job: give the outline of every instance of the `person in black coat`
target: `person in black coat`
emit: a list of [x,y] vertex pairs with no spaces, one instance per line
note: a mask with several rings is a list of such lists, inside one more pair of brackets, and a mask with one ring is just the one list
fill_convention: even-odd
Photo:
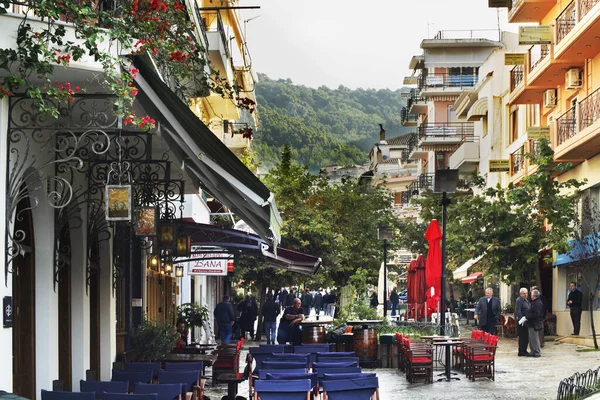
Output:
[[567,304],[570,309],[570,315],[572,320],[573,326],[573,331],[572,335],[579,335],[582,310],[582,293],[577,289],[576,282],[570,282],[570,292],[568,297]]
[[475,317],[479,322],[480,328],[486,332],[493,334],[495,333],[495,328],[499,321],[501,310],[500,300],[496,297],[493,297],[493,289],[488,287],[485,291],[485,297],[480,298],[475,307]]
[[395,316],[396,315],[396,311],[399,301],[399,296],[397,292],[397,288],[395,287],[394,287],[390,295],[390,302],[392,306],[391,315],[391,316]]
[[[530,304],[528,300],[528,290],[525,288],[521,288],[519,294],[520,296],[516,299],[515,314],[516,322],[520,321],[524,317],[525,317],[530,308]],[[527,349],[529,343],[528,332],[528,327],[523,323],[521,324],[517,324],[518,342],[518,356],[529,356]]]
[[254,340],[255,333],[254,330],[254,324],[257,318],[258,314],[258,309],[257,304],[250,296],[246,296],[244,302],[241,303],[239,307],[241,314],[239,321],[241,333],[241,337],[245,337],[245,333],[249,332],[252,340]]
[[377,307],[379,304],[379,300],[377,297],[377,292],[373,290],[371,293],[371,295],[369,298],[369,306],[372,308],[377,308]]
[[313,300],[313,304],[315,309],[315,313],[318,315],[319,315],[323,305],[323,295],[320,293],[322,292],[317,292]]
[[261,312],[264,321],[265,333],[266,331],[267,344],[275,344],[276,334],[276,320],[278,315],[280,311],[278,306],[273,299],[273,296],[269,294],[265,303],[262,307]]
[[530,352],[529,357],[541,357],[541,350],[538,332],[543,328],[544,317],[543,312],[543,305],[539,297],[541,293],[536,289],[531,292],[531,296],[532,300],[531,305],[526,315],[526,323],[528,328],[528,332]]
[[285,307],[286,297],[287,299],[288,292],[285,287],[279,293],[279,301],[280,311]]
[[[539,298],[542,303],[543,307],[543,310],[544,322],[546,317],[548,309],[548,303],[547,299],[543,294],[541,290],[538,286],[532,286],[531,288],[531,292],[534,290],[538,290],[540,293]],[[540,347],[544,348],[544,329],[541,329],[538,333],[540,340]]]
[[313,297],[310,293],[309,289],[305,289],[305,292],[301,297],[302,306],[308,316],[310,314],[310,310],[312,306],[313,302]]

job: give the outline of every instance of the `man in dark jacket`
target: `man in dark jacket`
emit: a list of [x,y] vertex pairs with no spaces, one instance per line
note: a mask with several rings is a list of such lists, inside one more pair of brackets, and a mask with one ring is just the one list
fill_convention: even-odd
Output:
[[323,305],[323,295],[320,293],[322,292],[317,292],[313,300],[313,304],[315,309],[315,313],[318,315],[319,315]]
[[223,297],[223,301],[216,306],[213,313],[218,326],[222,344],[229,344],[232,334],[232,327],[235,322],[235,317],[232,306],[230,302],[230,296],[226,295]]
[[[528,300],[528,290],[525,288],[521,288],[519,294],[520,296],[516,299],[515,314],[516,322],[520,321],[524,317],[525,317],[530,308],[530,304]],[[518,356],[528,356],[529,354],[527,351],[529,341],[528,336],[528,327],[524,324],[517,324],[518,342]]]
[[[543,307],[543,315],[544,323],[547,314],[548,308],[548,303],[547,299],[543,294],[541,290],[538,286],[532,286],[531,289],[531,293],[533,290],[537,290],[541,293],[540,294],[539,298],[542,303]],[[544,348],[544,329],[541,329],[538,333],[540,341],[540,347]]]
[[395,316],[396,314],[396,310],[399,302],[399,298],[396,287],[394,287],[390,295],[390,301],[392,306],[391,315],[391,316]]
[[301,298],[302,306],[305,311],[307,315],[310,315],[310,310],[312,306],[313,300],[313,298],[309,291],[308,287],[302,295]]
[[526,314],[526,321],[528,329],[529,344],[530,350],[529,357],[541,357],[541,351],[538,331],[543,329],[543,323],[544,319],[543,312],[543,305],[539,297],[540,293],[537,289],[532,291],[531,295],[532,301],[529,310]]
[[480,328],[486,332],[493,334],[495,333],[495,327],[498,323],[501,312],[500,300],[496,297],[493,297],[493,289],[488,287],[485,291],[485,297],[480,298],[475,307],[475,317],[479,322]]
[[279,306],[275,303],[271,294],[270,293],[267,297],[266,303],[262,306],[261,313],[263,317],[267,341],[267,344],[275,344],[276,334],[276,319],[279,313]]
[[288,294],[288,292],[285,287],[279,293],[279,302],[280,310],[284,308],[285,306],[286,299]]
[[570,292],[568,297],[567,304],[570,309],[570,315],[572,320],[573,326],[573,331],[572,335],[579,335],[580,329],[580,325],[582,310],[582,293],[577,289],[576,282],[570,282]]

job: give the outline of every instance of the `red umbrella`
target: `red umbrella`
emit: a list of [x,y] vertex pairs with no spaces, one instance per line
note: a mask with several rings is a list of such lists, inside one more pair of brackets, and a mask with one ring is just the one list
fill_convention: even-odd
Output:
[[428,288],[434,287],[434,298],[439,298],[441,291],[442,266],[440,242],[442,238],[442,234],[437,220],[433,219],[430,223],[424,236],[428,242],[429,246],[428,255],[426,265],[426,279]]
[[426,263],[425,259],[423,255],[419,255],[416,261],[416,270],[417,270],[415,278],[415,302],[420,303],[424,303],[426,300],[426,292],[427,288],[426,277]]
[[407,303],[411,304],[417,302],[415,301],[414,288],[415,284],[416,266],[416,261],[412,259],[407,269],[408,274],[407,281]]

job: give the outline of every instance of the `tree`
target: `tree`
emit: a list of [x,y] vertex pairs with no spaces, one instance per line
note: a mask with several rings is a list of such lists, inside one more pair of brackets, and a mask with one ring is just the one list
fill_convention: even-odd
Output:
[[571,249],[569,251],[571,258],[577,261],[572,264],[572,268],[576,271],[579,272],[583,282],[589,288],[589,304],[591,328],[595,348],[598,349],[594,320],[594,305],[596,297],[597,289],[600,284],[600,217],[596,200],[592,198],[591,199],[588,192],[580,198],[577,206],[581,211],[581,213],[575,212],[575,220],[573,225],[572,234],[573,239],[570,242]]

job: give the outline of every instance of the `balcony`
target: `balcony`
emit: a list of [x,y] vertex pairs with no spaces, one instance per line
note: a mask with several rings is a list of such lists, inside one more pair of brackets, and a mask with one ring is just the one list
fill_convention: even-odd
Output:
[[411,199],[418,196],[420,192],[428,190],[433,190],[433,181],[435,174],[426,173],[419,175],[417,179],[408,186],[407,190],[401,193],[401,203],[405,205],[410,203]]
[[438,73],[432,73],[434,74],[422,75],[420,76],[419,87],[423,96],[432,95],[459,94],[465,89],[472,89],[477,84],[478,78],[477,74],[460,74]]
[[555,55],[555,59],[568,61],[579,60],[582,62],[586,59],[592,58],[598,54],[600,41],[600,0],[573,0],[562,12],[556,19]]
[[465,174],[473,172],[478,166],[480,159],[480,152],[479,141],[470,140],[466,140],[461,144],[460,144],[456,151],[450,155],[449,162],[449,167],[452,169],[458,169],[460,173]]
[[418,124],[419,116],[418,114],[410,114],[407,107],[403,107],[401,111],[401,122],[403,126],[415,126]]
[[600,153],[600,87],[556,119],[556,138],[555,159],[562,161],[566,161],[579,162],[592,157]]
[[448,122],[450,123],[425,123],[420,125],[418,129],[419,148],[426,151],[454,151],[460,143],[466,140],[472,140],[474,133],[474,123],[471,122],[459,123]]
[[[538,104],[542,102],[543,97],[543,93],[550,85],[549,84],[537,86],[528,84],[528,73],[529,67],[526,69],[524,65],[517,65],[510,71],[510,87],[509,104]],[[538,61],[543,63],[543,60]]]
[[538,22],[556,5],[557,1],[555,0],[513,0],[512,8],[508,14],[508,23],[534,22]]
[[219,73],[222,78],[226,78],[232,83],[233,77],[232,62],[228,39],[220,12],[216,12],[214,13],[207,13],[202,15],[205,22],[206,30],[207,28],[206,35],[208,42],[208,49],[210,61],[213,66]]
[[523,145],[511,154],[510,159],[510,167],[511,167],[510,171],[511,177],[520,176],[525,172],[525,159],[526,161],[525,152],[525,146]]

